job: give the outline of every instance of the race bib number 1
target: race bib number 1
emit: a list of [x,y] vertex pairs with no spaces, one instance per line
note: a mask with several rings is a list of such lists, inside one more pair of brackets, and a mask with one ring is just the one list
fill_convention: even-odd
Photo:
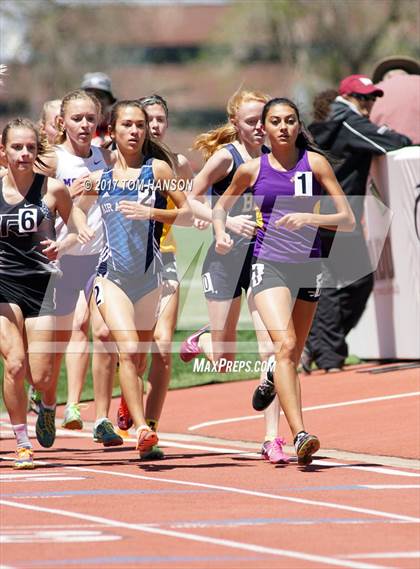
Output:
[[307,171],[305,172],[296,172],[294,179],[294,196],[312,196],[312,172]]

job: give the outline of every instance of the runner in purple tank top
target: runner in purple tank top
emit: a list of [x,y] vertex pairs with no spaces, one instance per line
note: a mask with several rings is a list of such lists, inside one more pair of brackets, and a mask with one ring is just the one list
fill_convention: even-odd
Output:
[[[296,368],[310,328],[319,295],[320,276],[319,271],[320,244],[317,232],[319,227],[336,227],[341,231],[352,231],[354,227],[354,216],[327,160],[311,141],[300,119],[298,108],[290,99],[276,98],[266,103],[261,119],[272,149],[272,153],[240,165],[230,185],[213,210],[213,218],[216,240],[216,251],[222,255],[228,253],[235,244],[225,229],[226,213],[246,188],[253,188],[255,199],[261,211],[263,223],[257,234],[251,280],[256,306],[275,346],[276,367],[274,374],[275,388],[292,433],[299,464],[309,464],[320,445],[318,438],[306,432],[303,422],[300,383]],[[326,193],[338,212],[326,215],[317,213],[321,193]]]

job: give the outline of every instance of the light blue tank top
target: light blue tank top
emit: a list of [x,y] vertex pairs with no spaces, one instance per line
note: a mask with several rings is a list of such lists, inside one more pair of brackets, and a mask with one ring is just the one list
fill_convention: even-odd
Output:
[[155,207],[156,195],[152,165],[153,158],[150,158],[144,162],[137,179],[128,181],[122,187],[117,185],[113,178],[113,170],[104,171],[100,180],[98,191],[98,202],[101,210],[104,232],[104,245],[100,259],[100,273],[111,269],[126,276],[141,276],[147,271],[154,274],[161,270],[162,262],[158,244],[154,236],[155,221],[151,220],[130,220],[118,210],[118,203],[123,200],[138,202],[146,206]]

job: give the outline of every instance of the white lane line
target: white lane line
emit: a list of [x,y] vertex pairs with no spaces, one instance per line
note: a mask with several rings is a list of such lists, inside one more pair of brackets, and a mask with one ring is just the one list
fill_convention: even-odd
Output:
[[[420,391],[411,392],[393,395],[354,400],[328,404],[306,407],[302,409],[304,412],[332,408],[348,406],[361,404],[402,398],[418,396],[420,395]],[[236,422],[260,419],[264,418],[264,414],[255,414],[248,416],[235,417],[212,421],[203,422],[192,426],[188,427],[188,431],[194,431],[204,427]]]
[[302,504],[367,514],[388,519],[397,520],[410,523],[420,523],[420,518],[391,513],[378,510],[348,506],[332,502],[318,501],[279,495],[243,489],[230,486],[225,486],[195,482],[183,481],[172,479],[119,472],[89,468],[79,467],[65,467],[71,470],[75,470],[83,472],[93,472],[106,475],[125,477],[150,481],[153,482],[161,482],[178,485],[190,486],[210,489],[251,496]]
[[338,567],[348,567],[354,569],[385,569],[384,566],[373,565],[367,563],[305,553],[295,551],[272,548],[230,540],[214,538],[213,537],[157,528],[139,524],[126,523],[126,522],[59,509],[55,509],[21,504],[5,500],[0,500],[0,504],[7,506],[69,517],[102,524],[116,528],[122,528],[147,533],[160,535],[215,545],[265,554],[296,559]]
[[[313,465],[325,466],[333,468],[339,467],[370,472],[377,474],[381,474],[394,476],[415,477],[420,477],[420,473],[416,472],[409,472],[393,468],[364,466],[338,462],[331,460],[326,461],[314,459]],[[227,447],[222,447],[194,444],[188,444],[180,442],[173,442],[160,439],[159,443],[163,447],[184,449],[195,450],[199,450],[208,452],[233,454],[244,457],[260,460],[262,456],[258,453],[252,452],[244,452],[244,450],[240,450]],[[91,434],[83,432],[66,431],[58,429],[57,434],[63,434],[68,437],[85,438],[90,438]],[[124,442],[136,442],[135,437],[127,437]],[[15,460],[10,457],[0,457],[4,460]],[[36,460],[35,464],[48,464]],[[32,473],[32,476],[41,476]]]
[[420,551],[416,551],[412,552],[386,552],[370,553],[360,554],[340,555],[339,558],[358,559],[415,559],[420,558]]
[[[314,459],[312,463],[314,465],[336,467],[340,467],[370,472],[377,474],[391,475],[396,476],[413,477],[420,478],[420,473],[416,472],[410,472],[394,469],[382,467],[354,465],[346,463],[342,463],[328,460],[329,461],[319,460]],[[322,454],[322,448],[321,451]]]
[[[0,482],[6,480],[4,479],[36,478],[40,476],[40,474],[36,473],[29,473],[19,472],[21,473],[11,472],[13,473],[8,473],[0,474]],[[45,477],[47,476],[53,479],[53,478],[58,476],[62,476],[62,474],[58,472],[51,472],[49,473],[42,473],[42,476]],[[14,458],[9,457],[10,460],[14,460]]]
[[[1,484],[9,483],[22,482],[49,482],[64,481],[85,480],[85,477],[67,477],[63,476],[55,477],[45,477],[39,475],[38,477],[29,479],[25,478],[20,479],[11,479],[1,480]],[[36,464],[40,464],[40,463],[36,461]]]
[[375,490],[399,490],[416,489],[420,489],[420,485],[416,484],[363,484],[362,487],[365,488]]

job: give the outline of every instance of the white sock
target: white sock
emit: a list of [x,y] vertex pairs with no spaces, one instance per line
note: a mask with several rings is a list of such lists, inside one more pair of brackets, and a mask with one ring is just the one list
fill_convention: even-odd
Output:
[[52,404],[54,405],[49,405],[45,404],[43,400],[41,400],[42,406],[45,408],[43,409],[51,410],[52,410],[52,411],[56,409],[56,403]]
[[99,425],[100,424],[104,421],[108,421],[109,419],[107,417],[103,417],[98,419],[95,421],[94,427],[97,428]]
[[18,448],[21,447],[32,449],[32,445],[29,439],[27,429],[27,424],[20,424],[16,425],[12,425],[12,428],[14,432],[16,439]]

